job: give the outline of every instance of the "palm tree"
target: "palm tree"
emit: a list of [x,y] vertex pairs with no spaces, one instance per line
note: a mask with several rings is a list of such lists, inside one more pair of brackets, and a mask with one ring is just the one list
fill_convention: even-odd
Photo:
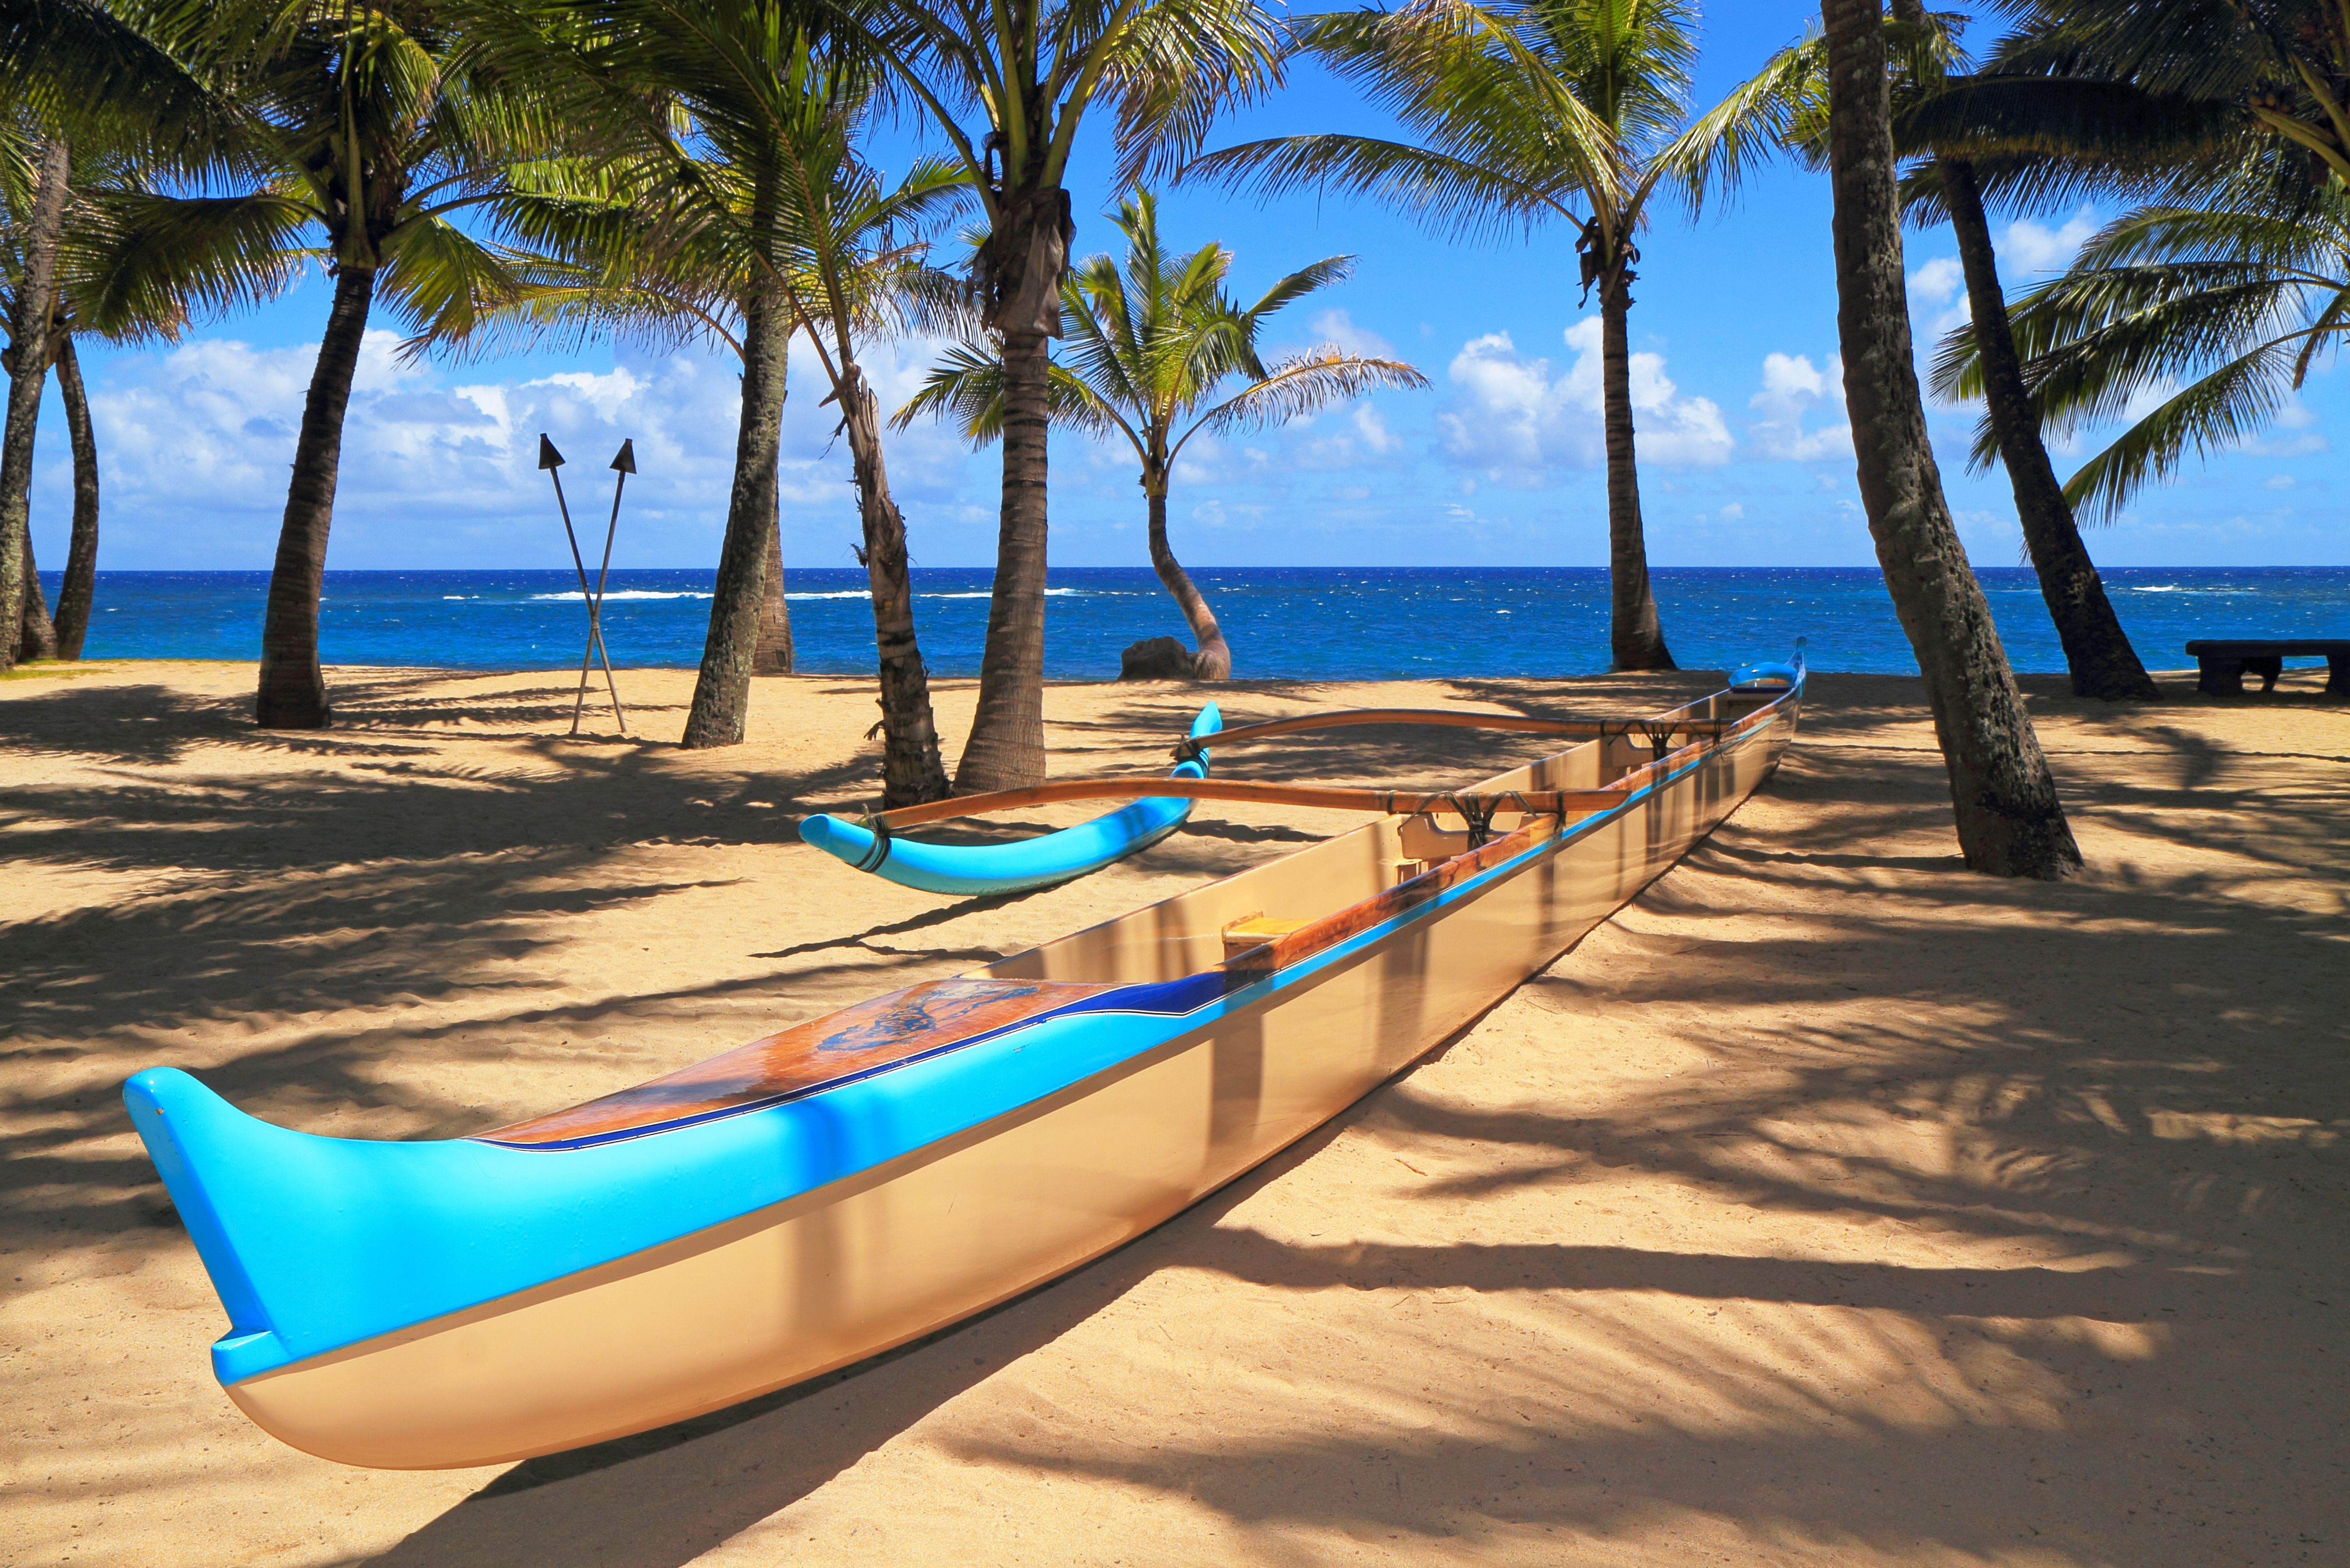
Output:
[[1281,137],[1220,151],[1193,163],[1184,173],[1271,193],[1305,187],[1350,191],[1389,202],[1441,232],[1468,234],[1565,221],[1575,228],[1584,299],[1599,293],[1611,575],[1611,649],[1617,669],[1673,669],[1650,585],[1638,484],[1627,327],[1639,230],[1657,192],[1671,187],[1695,206],[1710,187],[1727,188],[1771,149],[1789,110],[1784,99],[1797,74],[1783,59],[1694,120],[1686,112],[1697,48],[1696,0],[1412,0],[1399,9],[1315,15],[1297,23],[1295,47],[1359,85],[1419,140],[1412,142],[1340,133]]
[[[238,110],[119,12],[131,9],[128,0],[0,0],[0,99],[8,102],[18,130],[33,130],[36,171],[25,171],[18,206],[16,291],[10,325],[14,359],[5,434],[0,436],[0,669],[13,662],[27,587],[37,601],[37,580],[31,574],[27,502],[40,389],[51,359],[62,358],[69,430],[86,423],[86,407],[78,413],[79,378],[69,341],[58,348],[48,344],[73,143],[93,142],[184,173],[237,141]],[[76,557],[68,556],[68,581],[78,576]],[[86,443],[76,434],[77,461]]]
[[[1995,875],[2062,878],[2082,865],[2045,760],[1950,514],[1932,454],[1913,359],[1898,209],[1887,38],[1880,0],[1826,0],[1823,12],[1828,64],[1828,131],[1841,350],[1863,502],[1891,597],[1919,665],[1949,775],[1960,847],[1970,867]],[[1908,0],[1906,21],[1918,20],[1916,0]]]
[[[38,410],[47,366],[56,288],[57,247],[68,191],[70,152],[62,133],[50,128],[38,140],[37,170],[31,182],[20,251],[25,259],[16,284],[9,332],[12,356],[5,430],[0,435],[0,670],[16,663],[28,599],[37,600],[41,590],[32,571],[29,535],[29,488]],[[39,647],[41,616],[34,618],[35,653],[49,651]]]
[[[264,728],[323,728],[331,717],[317,655],[318,610],[344,417],[371,309],[379,294],[412,327],[465,317],[511,289],[500,253],[452,221],[457,213],[499,202],[503,164],[546,140],[546,125],[525,90],[451,29],[430,0],[382,0],[364,10],[336,0],[117,1],[112,18],[146,54],[85,73],[101,87],[151,79],[165,103],[182,91],[195,93],[216,131],[205,183],[228,194],[152,198],[140,218],[175,249],[241,248],[253,256],[303,248],[306,230],[317,234],[336,285],[294,452],[288,496],[267,597],[255,714]],[[16,35],[0,26],[0,47]]]
[[1079,128],[1097,100],[1113,109],[1122,186],[1178,164],[1196,148],[1220,109],[1250,99],[1280,79],[1275,23],[1258,0],[876,0],[859,14],[903,90],[937,121],[981,197],[988,234],[975,268],[983,326],[999,338],[1004,368],[1003,476],[999,543],[976,716],[955,774],[963,793],[1025,786],[1045,777],[1042,720],[1044,592],[1047,554],[1048,337],[1056,332],[1060,288],[1075,232],[1064,181]]
[[[1401,361],[1348,355],[1332,345],[1312,348],[1265,365],[1257,341],[1265,323],[1283,307],[1351,274],[1352,257],[1329,257],[1277,280],[1253,306],[1242,307],[1222,292],[1232,254],[1211,243],[1188,256],[1168,255],[1158,234],[1155,196],[1138,190],[1111,218],[1129,243],[1124,269],[1107,254],[1093,257],[1062,284],[1063,323],[1073,345],[1065,362],[1052,365],[1054,418],[1100,435],[1122,434],[1140,461],[1152,566],[1186,617],[1196,644],[1193,678],[1218,681],[1231,677],[1232,655],[1211,610],[1171,551],[1167,535],[1167,505],[1173,463],[1195,434],[1278,423],[1355,399],[1378,387],[1425,388],[1426,378]],[[968,343],[951,351],[893,421],[899,429],[922,415],[951,415],[975,444],[999,438],[1003,420],[1003,375],[1001,357]],[[1237,373],[1247,383],[1201,411],[1201,406]]]
[[[2311,180],[2306,158],[2279,150],[2234,175],[2200,205],[2151,204],[2126,213],[2089,239],[2065,274],[2019,298],[2009,318],[2022,361],[2015,371],[2035,417],[2064,436],[2115,419],[2144,391],[2176,381],[2186,382],[2081,467],[2064,485],[2065,501],[2107,521],[2118,515],[2143,485],[2173,473],[2187,453],[2230,446],[2259,431],[2287,405],[2318,357],[2334,348],[2350,323],[2350,197],[2337,180]],[[1991,355],[1954,338],[1937,359],[1935,383],[1950,395],[1968,396],[1992,373]]]
[[[2091,182],[2110,186],[2204,149],[2211,130],[2129,87],[2074,73],[2014,77],[1951,75],[1963,57],[1940,18],[1897,20],[1894,135],[1898,151],[1914,161],[1902,183],[1904,208],[1912,223],[1950,222],[1966,280],[1971,338],[1981,341],[1992,369],[1981,386],[1999,457],[2009,475],[2026,549],[2064,654],[2074,693],[2111,701],[2154,698],[2159,694],[2121,627],[2050,464],[2038,421],[2018,374],[1986,207],[1986,190],[2003,191],[2033,205]],[[1814,167],[1825,164],[1825,56],[1815,40],[1800,47],[1808,102],[1785,138]]]
[[[837,41],[812,37],[800,13],[766,0],[681,9],[674,0],[606,0],[567,49],[572,95],[559,99],[609,135],[600,176],[617,195],[601,220],[612,236],[588,283],[629,295],[629,308],[712,327],[726,307],[739,314],[745,378],[736,476],[702,669],[684,736],[689,747],[740,742],[777,511],[775,469],[786,342],[804,330],[837,401],[850,448],[879,654],[886,803],[896,805],[941,798],[948,792],[914,623],[903,520],[889,492],[878,408],[858,357],[861,339],[898,311],[916,311],[923,298],[920,230],[950,213],[965,193],[962,171],[940,160],[920,160],[896,186],[885,186],[854,148],[873,103],[871,73]],[[529,233],[558,239],[565,224],[559,213]]]
[[2350,9],[2333,0],[2019,0],[2012,7],[2025,12],[2015,36],[1994,57],[1998,69],[2021,73],[2081,70],[2186,106],[2234,115],[2278,145],[2293,149],[2314,168],[2350,183]]
[[[95,336],[117,345],[177,339],[195,310],[215,312],[271,296],[294,281],[300,257],[278,250],[250,254],[233,243],[227,249],[172,249],[171,235],[151,233],[138,219],[153,202],[148,171],[134,157],[86,141],[69,166],[68,198],[52,244],[55,264],[47,358],[57,376],[71,453],[73,504],[69,545],[54,623],[44,656],[79,659],[91,608],[99,520],[96,438],[76,347],[77,337]],[[18,173],[37,160],[9,155],[29,150],[0,132],[0,300],[12,320],[26,249],[24,217],[33,194]],[[42,599],[28,566],[24,615],[28,636]],[[6,357],[12,371],[18,361],[13,348]]]

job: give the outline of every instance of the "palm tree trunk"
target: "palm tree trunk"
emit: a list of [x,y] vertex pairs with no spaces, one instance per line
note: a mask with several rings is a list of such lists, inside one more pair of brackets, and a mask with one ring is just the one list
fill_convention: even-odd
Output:
[[38,411],[49,358],[47,344],[54,310],[57,243],[68,191],[69,149],[62,137],[51,137],[43,143],[31,206],[22,231],[23,268],[10,332],[13,356],[4,433],[0,433],[0,670],[16,663],[28,583],[25,563],[29,557],[29,493]]
[[779,514],[768,535],[757,642],[754,655],[754,675],[790,675],[794,670],[795,650],[785,588]]
[[21,570],[24,586],[19,620],[18,659],[26,660],[57,659],[57,639],[38,576],[28,529],[23,537]]
[[906,536],[902,517],[890,494],[880,441],[881,420],[874,396],[856,364],[844,356],[842,400],[858,498],[863,536],[862,559],[867,569],[876,631],[884,746],[884,807],[888,808],[943,799],[950,794],[915,628]]
[[1607,582],[1611,600],[1607,639],[1617,670],[1679,670],[1657,618],[1657,594],[1648,580],[1648,535],[1640,527],[1640,462],[1633,452],[1631,430],[1631,336],[1626,327],[1631,315],[1631,267],[1617,263],[1600,285],[1600,396],[1607,406]]
[[1194,678],[1202,680],[1225,680],[1232,675],[1231,650],[1210,607],[1171,551],[1167,535],[1167,499],[1164,475],[1159,475],[1156,483],[1146,483],[1149,503],[1149,548],[1155,572],[1181,609],[1195,639]]
[[56,616],[57,658],[80,660],[93,602],[99,516],[99,492],[96,446],[87,395],[73,340],[69,334],[61,337],[56,357],[57,376],[71,449],[74,499],[70,539]]
[[955,789],[966,794],[1021,787],[1043,782],[1046,772],[1042,718],[1042,675],[1047,537],[1047,337],[1043,331],[1006,330],[1003,335],[1004,373],[1003,471],[998,554],[983,658],[977,712],[956,773]]
[[259,728],[318,730],[332,722],[318,657],[320,597],[338,472],[341,434],[375,286],[375,272],[346,265],[338,268],[332,307],[308,390],[294,457],[292,477],[266,601],[255,714]]
[[1824,18],[1829,52],[1829,136],[1840,345],[1863,503],[1888,590],[1920,668],[1952,794],[1959,841],[1967,865],[1985,873],[2055,879],[2077,872],[2081,860],[2044,757],[1948,509],[1929,441],[1913,356],[1896,203],[1896,176],[1881,0],[1825,0]]
[[1937,161],[1962,263],[1992,428],[2012,484],[2022,532],[2051,617],[2058,632],[2075,694],[2111,701],[2155,699],[2159,694],[2119,624],[2050,462],[2023,378],[1996,269],[1996,259],[1974,170],[1966,160],[1938,155]]
[[1622,671],[1678,669],[1665,643],[1648,572],[1639,499],[1628,366],[1629,266],[1620,263],[1603,278],[1602,296],[1604,421],[1610,541],[1612,667]]
[[[794,669],[795,651],[785,592],[779,509],[768,534],[758,637],[753,662],[754,675],[790,675]],[[785,352],[787,384],[788,338],[786,335]],[[780,449],[780,422],[777,432],[777,452]],[[783,403],[778,403],[779,419]]]
[[1047,561],[1047,386],[1049,337],[1059,330],[1059,291],[1073,233],[1067,192],[1056,186],[1009,190],[1001,199],[979,258],[984,287],[983,321],[1000,336],[1004,370],[1003,467],[998,553],[974,722],[958,766],[955,787],[963,794],[1011,788],[1044,782],[1046,772],[1042,718],[1045,593]]
[[751,680],[761,637],[770,545],[776,539],[779,519],[777,465],[785,389],[786,348],[795,319],[779,302],[757,293],[743,303],[743,381],[735,467],[705,647],[681,744],[691,749],[733,745],[744,740]]

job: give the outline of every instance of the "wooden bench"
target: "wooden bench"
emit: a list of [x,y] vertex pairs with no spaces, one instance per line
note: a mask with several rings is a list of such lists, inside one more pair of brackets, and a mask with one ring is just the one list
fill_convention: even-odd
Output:
[[2272,691],[2286,657],[2324,657],[2329,664],[2328,693],[2350,694],[2350,640],[2317,639],[2281,639],[2277,640],[2198,640],[2187,642],[2184,651],[2199,659],[2199,690],[2213,695],[2240,695],[2243,693],[2242,677],[2249,672],[2262,678],[2263,692]]

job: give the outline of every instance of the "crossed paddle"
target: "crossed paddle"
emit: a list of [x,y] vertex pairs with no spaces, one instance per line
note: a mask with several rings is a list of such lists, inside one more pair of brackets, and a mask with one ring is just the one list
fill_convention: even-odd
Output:
[[609,465],[616,473],[615,492],[599,574],[591,591],[585,573],[584,563],[557,472],[566,461],[546,434],[541,432],[537,467],[550,473],[588,615],[588,633],[570,734],[578,735],[585,697],[594,663],[600,656],[617,721],[624,736],[627,731],[608,649],[601,633],[600,618],[621,496],[627,477],[636,472],[631,439],[626,439]]

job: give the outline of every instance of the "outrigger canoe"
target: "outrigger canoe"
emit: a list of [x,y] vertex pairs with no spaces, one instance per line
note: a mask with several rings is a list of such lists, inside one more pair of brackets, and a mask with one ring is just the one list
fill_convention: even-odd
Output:
[[[1192,805],[1190,797],[1145,797],[1086,823],[1008,844],[972,846],[940,845],[899,837],[879,819],[854,822],[824,813],[801,819],[797,828],[804,841],[861,871],[922,890],[966,897],[1032,890],[1083,876],[1154,845],[1184,825]],[[1193,742],[1170,774],[1177,780],[1207,778],[1211,755],[1198,742],[1221,729],[1220,710],[1210,702],[1196,718],[1189,733]]]
[[177,1069],[145,1070],[126,1085],[128,1106],[232,1321],[212,1355],[217,1377],[253,1420],[297,1449],[358,1466],[428,1469],[504,1462],[671,1423],[850,1364],[1017,1295],[1148,1231],[1313,1129],[1476,1018],[1668,868],[1766,778],[1794,732],[1804,680],[1799,662],[1653,718],[1555,721],[1462,713],[1326,713],[1222,732],[1219,747],[1334,723],[1437,722],[1556,732],[1581,742],[1470,789],[1429,796],[1193,778],[1070,781],[891,814],[892,826],[1087,793],[1352,804],[1377,815],[1353,831],[951,979],[920,983],[785,1029],[701,1064],[567,1110],[452,1141],[375,1142],[311,1136],[250,1118]]

